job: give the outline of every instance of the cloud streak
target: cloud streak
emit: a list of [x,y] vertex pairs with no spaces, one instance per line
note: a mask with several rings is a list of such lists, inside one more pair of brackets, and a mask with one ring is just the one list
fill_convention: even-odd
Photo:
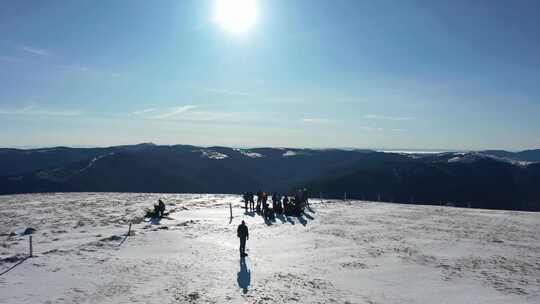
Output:
[[186,105],[182,106],[167,108],[155,108],[143,109],[131,112],[127,115],[135,119],[160,121],[193,123],[224,124],[256,124],[264,121],[266,125],[272,125],[278,123],[280,119],[275,119],[276,115],[272,115],[275,113],[250,112],[230,111],[208,111],[198,110],[199,107],[194,105]]
[[371,114],[363,116],[366,119],[383,120],[400,121],[412,120],[416,119],[414,117],[406,116],[390,116],[380,115]]
[[134,115],[140,115],[152,112],[156,111],[155,110],[154,108],[147,108],[149,109],[145,109],[134,111],[130,114]]
[[30,105],[25,107],[17,109],[0,109],[0,115],[27,115],[50,116],[79,116],[83,113],[81,111],[73,110],[65,110],[47,109],[39,108],[34,105]]
[[15,48],[21,51],[35,55],[44,57],[49,56],[51,55],[50,51],[44,49],[38,48],[33,47],[25,45],[20,45]]
[[379,127],[371,126],[361,126],[360,129],[365,131],[372,132],[385,132],[389,131],[392,132],[397,132],[401,133],[404,132],[408,132],[408,130],[406,129],[397,128],[387,129]]
[[194,105],[184,105],[186,106],[174,107],[170,108],[167,112],[156,115],[150,117],[148,118],[155,119],[164,119],[171,118],[190,111],[198,107]]
[[363,126],[359,128],[365,131],[374,132],[379,132],[384,131],[384,129],[379,127]]
[[247,96],[250,94],[243,92],[235,91],[220,89],[206,89],[203,91],[210,93],[223,95],[236,96]]
[[303,117],[302,122],[309,124],[326,124],[330,122],[330,120],[325,118],[304,118]]
[[[76,64],[53,63],[49,61],[44,60],[39,62],[41,64],[45,64],[52,67],[63,69],[80,73],[102,75],[116,78],[121,76],[119,73],[103,70],[92,67]],[[0,62],[21,63],[35,63],[35,58],[33,59],[21,57],[14,57],[10,56],[0,55]],[[29,53],[43,57],[51,56],[50,52],[46,50],[27,47],[26,45],[22,47],[16,47],[16,49]]]

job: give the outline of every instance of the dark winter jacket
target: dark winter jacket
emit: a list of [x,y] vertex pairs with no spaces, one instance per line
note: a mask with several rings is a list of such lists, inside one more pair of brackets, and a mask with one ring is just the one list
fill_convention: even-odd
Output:
[[249,238],[249,236],[248,227],[244,224],[240,224],[238,227],[237,232],[237,236],[240,238]]

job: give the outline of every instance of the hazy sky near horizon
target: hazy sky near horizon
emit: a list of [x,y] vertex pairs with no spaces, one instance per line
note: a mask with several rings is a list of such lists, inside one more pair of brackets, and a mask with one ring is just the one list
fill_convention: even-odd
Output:
[[378,1],[256,0],[256,15],[253,25],[241,32],[231,31],[215,20],[216,0],[172,0],[56,1],[3,1],[0,13],[0,146],[53,146],[60,145],[97,146],[138,143],[250,146],[469,149],[503,148],[515,150],[540,147],[540,2],[534,0]]

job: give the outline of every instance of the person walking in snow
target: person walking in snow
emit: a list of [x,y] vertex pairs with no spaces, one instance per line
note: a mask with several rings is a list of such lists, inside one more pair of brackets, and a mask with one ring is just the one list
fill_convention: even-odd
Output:
[[237,236],[240,240],[240,246],[239,250],[240,252],[240,256],[243,257],[248,256],[245,252],[246,241],[249,239],[249,235],[248,228],[244,221],[242,221],[237,230]]

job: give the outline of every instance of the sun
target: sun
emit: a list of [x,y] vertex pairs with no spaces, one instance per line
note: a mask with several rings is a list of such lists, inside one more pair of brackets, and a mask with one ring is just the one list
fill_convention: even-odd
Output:
[[234,33],[243,33],[250,29],[254,24],[257,18],[257,11],[256,0],[215,0],[214,19],[224,30]]

